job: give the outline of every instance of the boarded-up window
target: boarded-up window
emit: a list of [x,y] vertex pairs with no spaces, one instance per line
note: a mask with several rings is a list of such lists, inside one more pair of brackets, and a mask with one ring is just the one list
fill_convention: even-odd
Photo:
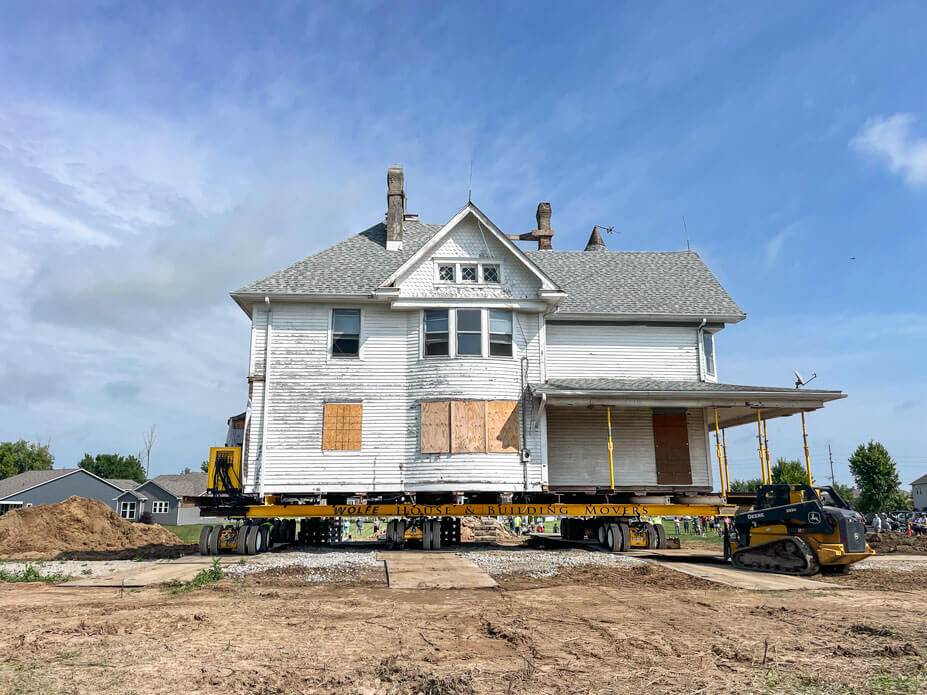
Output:
[[323,438],[322,450],[360,450],[362,441],[362,404],[351,403],[347,404],[327,403],[324,407]]
[[450,453],[450,402],[444,401],[442,402],[421,402],[421,438],[420,447],[421,453]]
[[452,430],[451,449],[452,453],[479,452],[486,452],[485,406],[483,401],[452,401],[451,406],[451,424]]
[[488,445],[490,452],[518,452],[520,448],[520,431],[518,415],[518,401],[488,401],[487,405],[487,423]]
[[439,453],[517,453],[520,449],[520,432],[517,401],[443,401],[443,402],[421,402],[421,421],[420,450],[422,454]]
[[653,433],[657,474],[657,484],[664,485],[690,485],[692,481],[690,456],[688,440],[687,422],[685,413],[661,413],[653,412]]

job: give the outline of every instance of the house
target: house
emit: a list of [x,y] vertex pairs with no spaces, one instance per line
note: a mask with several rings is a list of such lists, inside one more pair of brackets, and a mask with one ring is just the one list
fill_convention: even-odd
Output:
[[925,475],[920,477],[911,483],[912,491],[913,509],[916,511],[927,511],[927,475]]
[[224,520],[208,517],[200,517],[199,506],[206,494],[206,473],[197,472],[175,475],[160,475],[137,486],[135,490],[147,499],[142,512],[154,523],[165,525],[183,525],[205,523],[219,523]]
[[[402,167],[389,170],[386,220],[230,294],[250,319],[249,407],[243,429],[243,488],[249,496],[279,495],[282,500],[413,499],[421,503],[467,499],[569,500],[573,495],[608,495],[610,500],[670,499],[687,501],[717,491],[710,434],[716,423],[726,428],[812,410],[846,394],[831,391],[724,384],[715,347],[723,328],[746,317],[695,252],[612,252],[595,228],[583,251],[554,250],[550,204],[539,204],[533,231],[507,235],[472,201],[442,224],[425,224],[407,210]],[[514,242],[536,242],[536,250],[524,249]]]
[[15,508],[58,503],[74,495],[99,500],[112,508],[124,518],[133,521],[139,518],[145,498],[135,490],[139,483],[129,480],[104,479],[82,468],[29,471],[0,480],[0,514]]

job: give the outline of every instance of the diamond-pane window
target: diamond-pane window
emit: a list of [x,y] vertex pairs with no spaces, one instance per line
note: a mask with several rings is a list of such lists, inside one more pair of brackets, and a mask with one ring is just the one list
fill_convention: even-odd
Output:
[[439,279],[442,281],[451,282],[455,282],[455,266],[451,265],[440,265],[439,268]]
[[499,268],[495,265],[483,265],[483,283],[499,283]]
[[461,282],[477,282],[478,280],[477,266],[473,265],[468,265],[464,266],[461,266]]

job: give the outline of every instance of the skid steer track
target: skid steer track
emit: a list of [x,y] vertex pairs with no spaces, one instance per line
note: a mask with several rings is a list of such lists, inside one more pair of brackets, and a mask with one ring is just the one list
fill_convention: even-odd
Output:
[[810,576],[819,572],[820,566],[814,551],[806,541],[796,536],[788,536],[755,546],[742,548],[734,551],[731,557],[733,566],[740,569],[802,576]]

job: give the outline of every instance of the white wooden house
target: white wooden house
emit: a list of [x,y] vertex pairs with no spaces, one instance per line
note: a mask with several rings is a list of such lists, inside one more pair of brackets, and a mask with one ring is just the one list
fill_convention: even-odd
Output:
[[[425,224],[406,212],[402,168],[389,168],[387,220],[231,294],[252,321],[248,413],[243,454],[245,493],[305,499],[414,496],[419,502],[504,495],[527,499],[589,493],[691,495],[717,490],[708,431],[717,407],[722,426],[748,423],[759,406],[767,418],[817,408],[841,393],[719,384],[714,338],[721,329],[746,317],[695,252],[637,253],[609,251],[596,230],[584,251],[551,250],[550,205],[538,205],[538,230],[508,237],[472,202],[443,224]],[[610,414],[614,462],[610,472],[607,441]],[[523,250],[514,241],[537,241],[538,250]]]

